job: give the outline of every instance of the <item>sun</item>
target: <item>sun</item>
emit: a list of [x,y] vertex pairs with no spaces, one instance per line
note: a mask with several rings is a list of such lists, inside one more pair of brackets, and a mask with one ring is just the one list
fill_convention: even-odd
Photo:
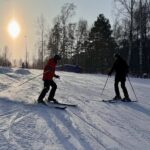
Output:
[[17,21],[13,20],[9,23],[8,27],[8,31],[11,37],[15,39],[16,38],[17,38],[20,32],[20,27]]

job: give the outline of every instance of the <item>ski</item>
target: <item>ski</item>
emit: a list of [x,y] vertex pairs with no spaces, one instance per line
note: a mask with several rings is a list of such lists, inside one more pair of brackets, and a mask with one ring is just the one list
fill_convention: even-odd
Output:
[[123,99],[115,100],[111,99],[109,100],[102,100],[101,102],[114,103],[120,102],[127,103],[134,102],[138,102],[135,100],[127,101],[121,100]]
[[61,106],[66,107],[64,106],[68,107],[66,106],[73,107],[77,107],[77,105],[75,104],[62,103],[59,102],[59,103],[48,102],[47,104],[52,105],[59,106],[63,107]]
[[[112,99],[108,100],[102,100],[101,102],[114,103],[118,102],[115,100],[110,100]],[[120,101],[119,99],[118,101]]]
[[66,106],[62,106],[55,104],[51,104],[47,103],[46,105],[51,108],[62,109],[63,110],[67,108]]
[[64,110],[68,107],[64,106],[53,105],[46,103],[38,103],[36,104],[41,104],[47,107],[52,108]]

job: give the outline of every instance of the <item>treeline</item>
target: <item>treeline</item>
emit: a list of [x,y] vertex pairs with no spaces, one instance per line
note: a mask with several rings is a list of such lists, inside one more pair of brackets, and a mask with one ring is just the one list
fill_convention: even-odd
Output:
[[141,75],[144,73],[150,74],[150,0],[114,0],[116,7],[116,20],[112,28],[107,18],[103,14],[99,14],[97,18],[92,27],[88,27],[88,22],[84,19],[79,20],[77,23],[71,21],[75,13],[76,6],[72,3],[68,3],[63,6],[59,15],[54,19],[54,23],[52,28],[46,33],[45,22],[44,17],[41,17],[38,21],[39,29],[38,27],[39,35],[39,43],[38,51],[39,55],[38,60],[34,60],[34,67],[42,68],[47,57],[52,56],[55,54],[61,54],[62,58],[63,58],[61,62],[62,65],[67,63],[76,65],[80,65],[84,71],[89,72],[96,72],[107,73],[113,62],[113,54],[118,51],[127,61],[130,67],[130,74]]
[[52,56],[55,54],[61,54],[62,58],[61,63],[62,65],[67,64],[80,65],[83,69],[83,71],[90,72],[100,72],[104,73],[108,71],[108,69],[112,66],[113,60],[113,53],[116,51],[117,45],[112,35],[113,31],[111,30],[111,26],[108,19],[107,20],[103,14],[99,15],[91,28],[88,27],[88,23],[86,19],[81,19],[76,23],[70,21],[75,13],[76,6],[72,3],[66,3],[62,8],[59,16],[54,19],[54,24],[49,33],[46,33],[45,28],[45,21],[42,15],[38,20],[39,30],[39,48],[38,50],[39,56],[37,61],[34,57],[34,62],[33,66],[38,68],[42,67],[46,59],[46,56]]
[[9,50],[7,46],[5,46],[0,52],[1,52],[0,55],[0,66],[5,66],[10,67],[11,65],[11,63],[9,59],[8,52]]
[[150,0],[115,0],[117,13],[116,21],[114,25],[113,32],[114,37],[116,42],[118,46],[118,50],[124,57],[128,62],[130,67],[130,72],[133,74],[142,76],[141,75],[144,73],[150,74]]

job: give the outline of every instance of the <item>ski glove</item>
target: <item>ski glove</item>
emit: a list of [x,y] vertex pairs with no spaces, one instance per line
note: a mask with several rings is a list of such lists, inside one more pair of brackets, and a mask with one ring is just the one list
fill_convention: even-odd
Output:
[[111,72],[110,73],[109,71],[108,76],[111,76]]
[[55,78],[60,78],[60,76],[58,75],[54,75]]

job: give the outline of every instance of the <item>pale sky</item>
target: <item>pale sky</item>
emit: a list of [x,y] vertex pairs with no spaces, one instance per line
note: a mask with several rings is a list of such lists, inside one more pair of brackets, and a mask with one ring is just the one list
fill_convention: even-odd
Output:
[[[112,15],[113,9],[113,0],[0,0],[0,52],[1,54],[1,50],[6,44],[9,48],[11,53],[11,57],[19,59],[20,58],[24,59],[25,55],[25,35],[27,38],[27,47],[30,54],[30,59],[31,59],[35,52],[35,46],[34,46],[37,40],[36,29],[37,29],[35,24],[38,17],[42,14],[46,20],[48,24],[52,26],[53,19],[59,14],[60,14],[61,7],[66,3],[71,3],[73,2],[76,6],[76,13],[73,19],[73,21],[78,22],[78,20],[82,18],[87,20],[89,24],[89,25],[93,24],[96,20],[99,14],[102,13],[110,20],[111,24],[113,23],[113,13]],[[8,24],[12,18],[15,18],[18,23],[19,23],[21,30],[20,34],[19,35],[16,39],[12,39],[12,38],[7,31],[7,28]]]

